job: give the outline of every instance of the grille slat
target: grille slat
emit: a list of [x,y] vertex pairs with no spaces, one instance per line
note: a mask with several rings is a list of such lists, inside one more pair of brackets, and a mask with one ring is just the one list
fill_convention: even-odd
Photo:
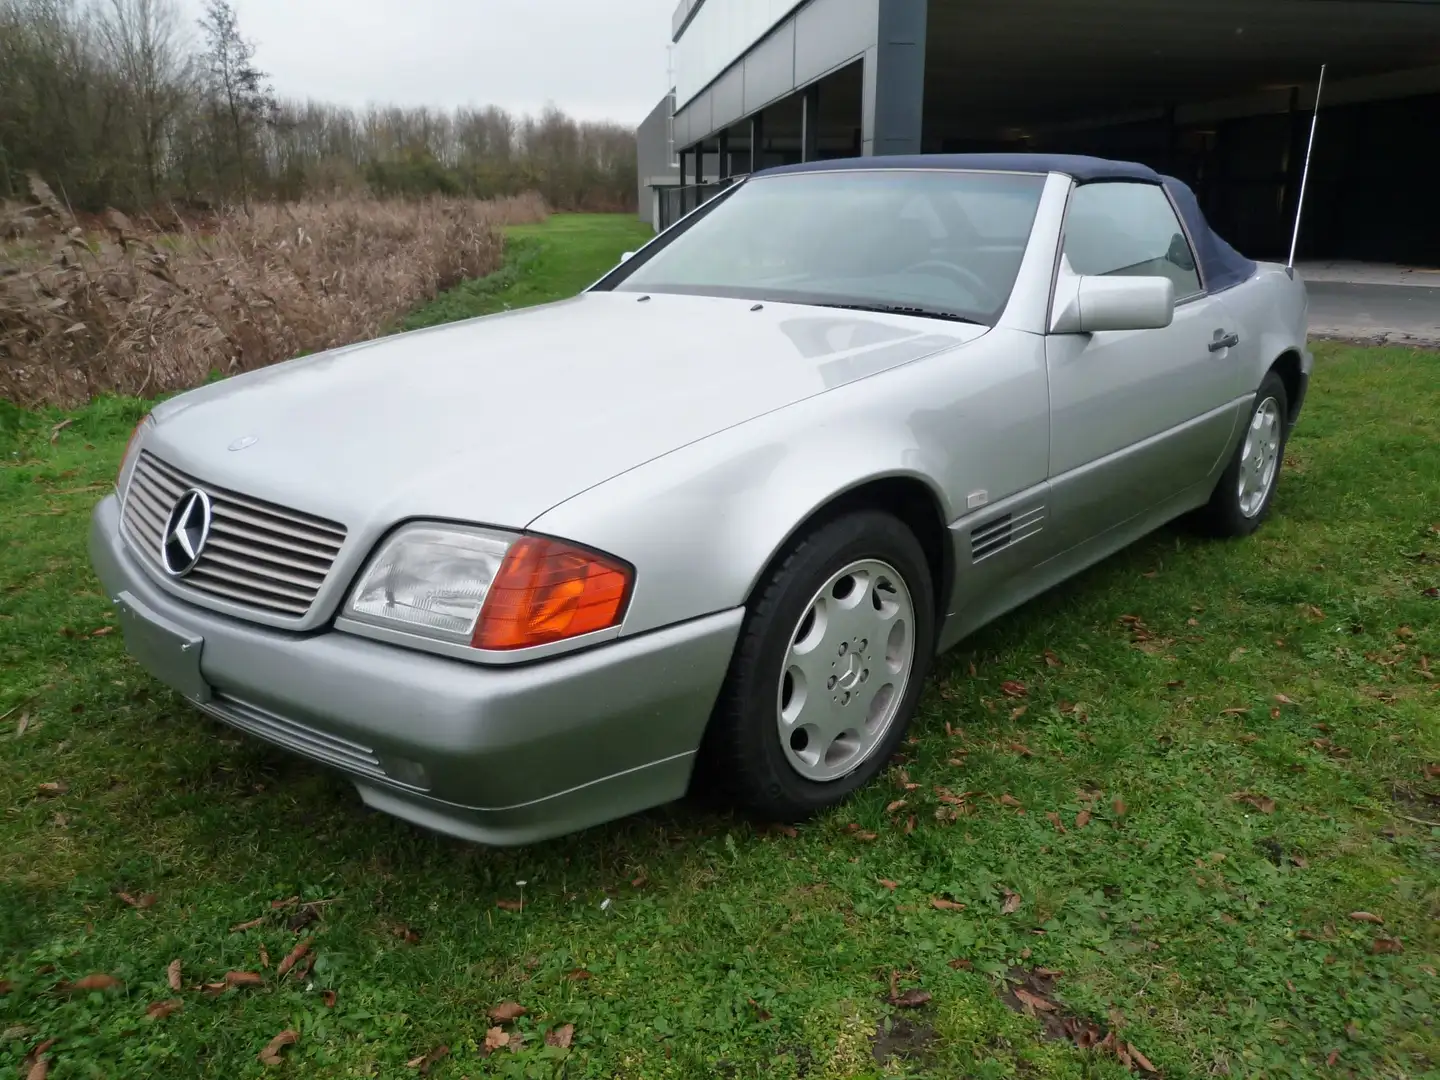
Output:
[[1042,531],[1045,511],[1043,505],[1017,514],[1005,514],[971,530],[971,561],[977,563],[988,557],[1028,539]]
[[189,476],[145,450],[140,453],[127,487],[122,514],[124,528],[148,560],[163,574],[160,552],[164,527],[178,498],[189,488],[198,488],[210,496],[212,507],[211,535],[195,567],[179,584],[200,593],[292,619],[308,614],[347,535],[343,525],[235,493]]

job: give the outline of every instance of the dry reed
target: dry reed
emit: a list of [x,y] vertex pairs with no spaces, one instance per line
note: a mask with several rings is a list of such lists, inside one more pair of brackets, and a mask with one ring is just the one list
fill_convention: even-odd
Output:
[[198,385],[216,371],[229,374],[377,336],[412,308],[466,278],[494,272],[503,257],[501,226],[543,220],[547,210],[538,195],[495,200],[432,199],[421,202],[383,202],[362,197],[266,206],[221,214],[201,226],[163,232],[137,224],[111,210],[97,230],[86,231],[39,181],[32,184],[37,205],[8,215],[9,256],[3,244],[6,221],[0,221],[0,397],[25,406],[77,404],[102,393],[153,395]]

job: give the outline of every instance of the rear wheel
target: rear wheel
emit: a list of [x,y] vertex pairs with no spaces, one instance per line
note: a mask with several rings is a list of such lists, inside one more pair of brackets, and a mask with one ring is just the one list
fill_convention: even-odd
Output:
[[1268,373],[1257,392],[1247,426],[1233,457],[1217,484],[1209,502],[1200,512],[1201,524],[1214,535],[1235,537],[1246,536],[1256,531],[1268,515],[1278,483],[1288,432],[1288,398],[1283,380],[1274,371]]
[[795,821],[841,802],[881,771],[903,738],[917,704],[934,645],[933,582],[921,547],[907,527],[888,514],[863,510],[834,520],[803,536],[757,589],[705,747],[707,773],[731,802],[764,818]]

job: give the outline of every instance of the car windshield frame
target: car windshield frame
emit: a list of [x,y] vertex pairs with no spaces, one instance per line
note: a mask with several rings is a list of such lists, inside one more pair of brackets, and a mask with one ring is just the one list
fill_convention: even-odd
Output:
[[[1047,173],[1011,170],[870,167],[762,174],[745,178],[681,220],[595,284],[590,291],[687,295],[883,312],[995,326],[1011,299],[1032,237],[1047,180]],[[783,272],[745,274],[767,257]],[[879,268],[871,274],[845,273],[873,260]],[[816,264],[835,269],[829,277],[814,274]],[[996,209],[1014,210],[1009,222]]]

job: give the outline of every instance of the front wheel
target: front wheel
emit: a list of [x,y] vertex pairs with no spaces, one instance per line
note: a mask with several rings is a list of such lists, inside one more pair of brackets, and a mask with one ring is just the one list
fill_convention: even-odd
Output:
[[1256,531],[1268,515],[1278,482],[1288,433],[1288,397],[1283,380],[1273,371],[1266,375],[1256,395],[1247,426],[1233,457],[1200,515],[1203,526],[1214,535],[1236,537],[1246,536]]
[[899,745],[915,712],[934,644],[933,581],[922,549],[910,530],[893,516],[875,511],[861,511],[840,517],[802,537],[756,591],[704,749],[707,773],[735,805],[770,820],[799,820],[839,803],[878,774]]

